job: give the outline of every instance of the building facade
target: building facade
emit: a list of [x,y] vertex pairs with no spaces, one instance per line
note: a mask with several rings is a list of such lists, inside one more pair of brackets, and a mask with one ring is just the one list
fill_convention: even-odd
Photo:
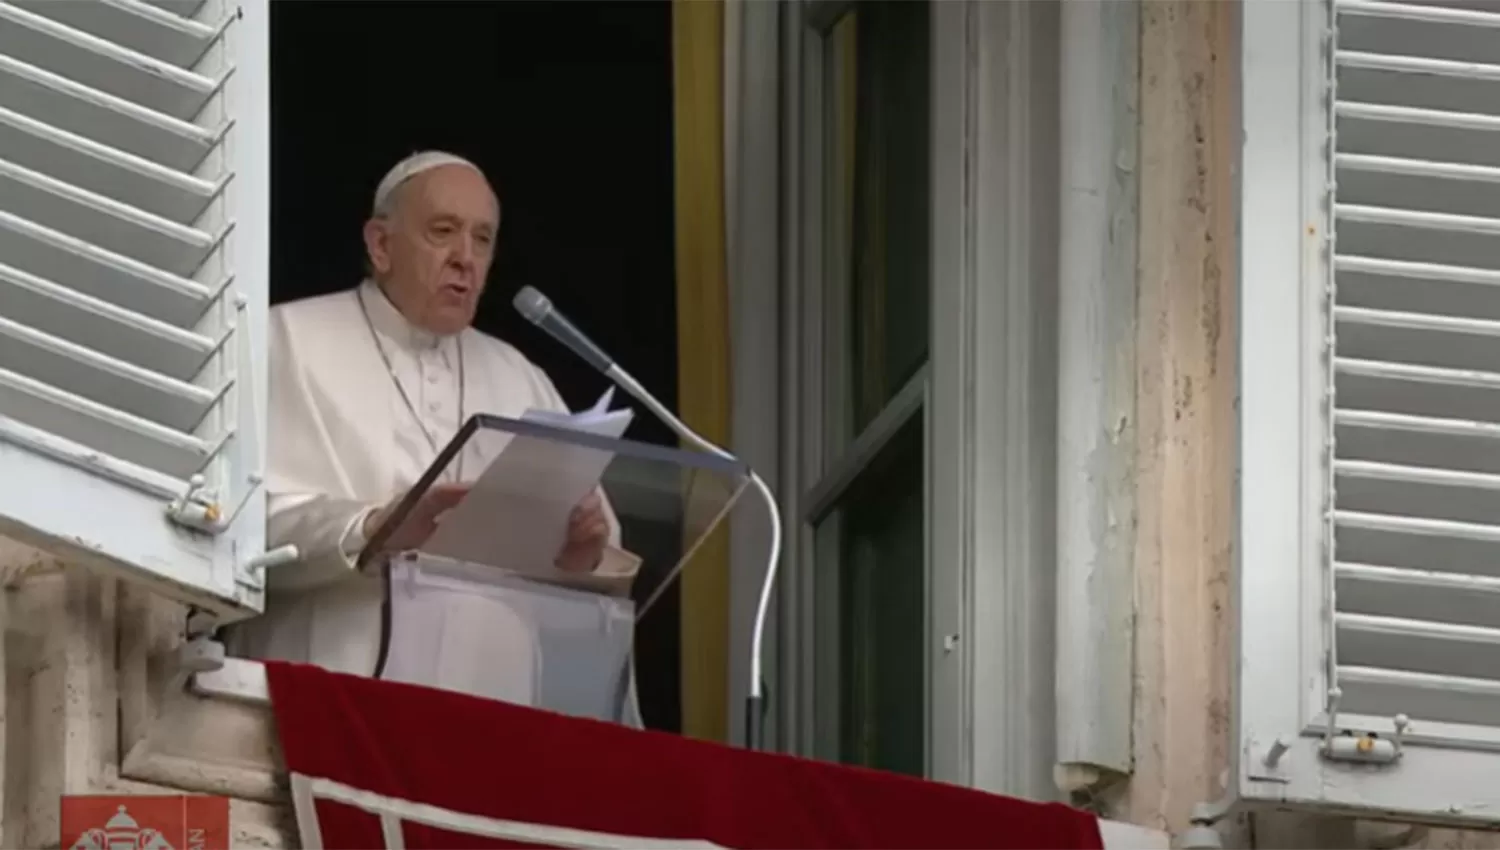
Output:
[[[1500,14],[1477,2],[949,2],[922,4],[698,0],[676,3],[679,316],[684,417],[761,469],[781,498],[787,541],[766,650],[772,745],[785,751],[870,764],[1017,796],[1066,800],[1199,847],[1210,825],[1225,846],[1490,847],[1500,802],[1492,741],[1500,612],[1483,505],[1500,468],[1485,461],[1495,313],[1486,312],[1500,208],[1491,139],[1500,118]],[[280,846],[292,840],[268,713],[251,663],[182,653],[188,602],[227,621],[258,606],[257,563],[136,533],[95,533],[65,506],[25,505],[1,496],[6,545],[4,843],[34,847],[56,841],[58,794],[174,788],[231,795],[238,846]],[[211,87],[219,114],[189,97],[223,72],[201,62],[177,74],[186,100],[149,105],[176,125],[110,102],[93,124],[0,101],[18,146],[0,148],[8,178],[60,199],[130,189],[69,167],[68,151],[155,179],[120,217],[152,224],[201,187],[172,174],[160,138],[119,131],[121,116],[223,149],[235,181],[190,218],[152,272],[114,262],[120,274],[213,303],[229,290],[195,277],[172,289],[199,233],[236,220],[222,258],[242,312],[164,332],[178,314],[171,299],[118,304],[110,343],[145,328],[185,349],[244,329],[244,360],[222,366],[227,380],[252,374],[266,288],[255,281],[261,166],[243,147],[265,137],[254,89]],[[690,735],[738,741],[754,615],[764,573],[765,522],[747,505],[684,578],[685,715]],[[0,459],[77,503],[157,522],[88,452],[170,474],[213,435],[172,435],[90,407],[90,419],[50,443],[42,417],[0,433]],[[187,28],[233,55],[236,80],[265,80],[264,3],[160,2],[153,7],[231,26]],[[208,400],[241,437],[204,469],[222,495],[252,468],[262,389],[251,378]],[[135,38],[106,15],[55,21],[20,3],[0,7],[0,32],[43,34],[79,51],[110,52],[76,33]],[[42,60],[0,45],[0,72],[66,99],[109,84],[82,65],[72,88],[36,71]],[[52,398],[36,382],[88,399],[90,374],[26,375],[22,362],[0,359],[5,398]],[[65,329],[8,330],[48,320],[0,300],[0,331],[44,348]],[[9,238],[46,242],[29,208],[0,193]],[[259,516],[253,489],[223,534],[253,541]],[[38,265],[0,279],[63,304]],[[193,403],[198,387],[140,380]],[[207,686],[185,694],[189,672],[217,666]],[[171,40],[133,45],[170,65]],[[75,143],[115,132],[108,151]],[[157,161],[144,172],[121,152]]]

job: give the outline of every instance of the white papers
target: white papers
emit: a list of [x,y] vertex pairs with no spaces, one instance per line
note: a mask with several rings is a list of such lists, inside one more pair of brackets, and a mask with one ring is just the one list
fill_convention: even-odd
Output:
[[610,386],[590,409],[574,413],[540,410],[530,410],[522,417],[524,421],[532,421],[551,426],[563,427],[616,439],[620,438],[633,419],[634,411],[629,408],[622,408],[611,411],[609,407],[613,400],[615,387]]
[[[541,436],[516,435],[474,482],[467,496],[449,511],[422,549],[429,554],[531,574],[557,573],[554,562],[565,541],[569,516],[573,508],[599,484],[600,478],[614,457],[612,451]],[[619,439],[635,416],[631,409],[608,410],[614,396],[612,387],[588,410],[572,414],[535,410],[526,412],[522,420],[611,439]]]

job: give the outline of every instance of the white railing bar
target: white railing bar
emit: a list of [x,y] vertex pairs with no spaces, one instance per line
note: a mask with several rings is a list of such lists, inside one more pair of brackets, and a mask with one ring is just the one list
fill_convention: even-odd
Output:
[[323,842],[316,809],[316,799],[314,794],[312,778],[292,771],[290,775],[291,791],[300,844],[303,850],[323,850]]
[[380,816],[382,835],[386,850],[405,850],[404,835],[402,831],[402,819],[397,815],[383,812]]
[[[295,798],[298,778],[305,780],[310,787],[306,807],[315,812],[314,801],[319,798],[341,803],[375,815],[394,814],[404,820],[450,831],[535,845],[583,850],[729,850],[706,840],[657,838],[596,832],[564,827],[490,818],[456,812],[435,806],[382,795],[349,786],[326,778],[308,777],[292,773]],[[304,850],[311,850],[322,845],[309,845],[304,841]]]

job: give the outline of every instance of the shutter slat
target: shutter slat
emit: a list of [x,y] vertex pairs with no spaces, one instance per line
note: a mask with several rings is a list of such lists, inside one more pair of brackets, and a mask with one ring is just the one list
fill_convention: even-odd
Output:
[[1329,472],[1334,536],[1327,566],[1334,578],[1335,668],[1343,712],[1389,717],[1404,712],[1414,720],[1493,725],[1500,716],[1500,285],[1500,20],[1499,7],[1373,0],[1338,0],[1334,58],[1332,177],[1333,407]]
[[[1489,543],[1500,543],[1500,525],[1481,523],[1451,521],[1395,515],[1384,515],[1348,510],[1336,510],[1333,516],[1338,527],[1400,535],[1427,537],[1440,537]],[[1351,544],[1350,550],[1366,548]]]
[[195,17],[204,4],[205,0],[144,0],[146,3],[173,14],[186,18],[191,18]]
[[[1442,23],[1500,29],[1500,13],[1481,9],[1374,0],[1339,0],[1335,5],[1338,14],[1356,17],[1363,17],[1435,23]],[[1411,32],[1403,28],[1397,31],[1404,33]],[[1458,2],[1472,2],[1472,0],[1458,0]],[[1345,39],[1351,35],[1345,30]]]
[[1500,474],[1500,423],[1410,415],[1378,411],[1340,409],[1335,412],[1335,435],[1339,458],[1407,466],[1492,473]]
[[1494,373],[1500,373],[1500,321],[1339,306],[1335,311],[1335,328],[1339,341],[1340,353],[1353,358]]
[[0,255],[8,264],[50,279],[68,281],[69,286],[90,295],[182,327],[190,327],[198,320],[217,293],[217,289],[161,270],[7,213],[0,200]]
[[1430,109],[1393,104],[1367,103],[1341,99],[1335,110],[1335,115],[1338,120],[1360,121],[1386,125],[1403,124],[1471,131],[1486,133],[1500,132],[1500,116],[1481,113],[1469,113]]
[[1474,522],[1483,522],[1493,517],[1500,517],[1500,474],[1379,462],[1340,459],[1334,463],[1334,482],[1341,508],[1349,511]]
[[1500,527],[1493,524],[1363,513],[1338,509],[1334,514],[1336,556],[1341,559],[1407,569],[1428,569],[1459,574],[1500,577],[1500,564],[1494,560],[1494,549],[1500,542]]
[[38,225],[64,233],[115,253],[180,276],[190,276],[198,269],[222,235],[189,227],[0,159],[0,196],[11,213]]
[[1369,155],[1339,154],[1335,160],[1336,167],[1344,172],[1338,179],[1342,197],[1347,197],[1345,182],[1351,175],[1360,172],[1500,183],[1500,168],[1495,167],[1460,163],[1440,162],[1409,158]]
[[1340,661],[1355,666],[1375,667],[1478,679],[1491,678],[1500,673],[1496,660],[1500,651],[1500,629],[1446,622],[1436,622],[1363,614],[1339,613],[1335,621]]
[[1388,208],[1340,203],[1335,208],[1335,213],[1340,223],[1400,226],[1404,227],[1491,235],[1500,233],[1500,218],[1442,213],[1418,210]]
[[1385,567],[1367,564],[1339,563],[1334,566],[1341,609],[1353,613],[1395,617],[1404,616],[1419,620],[1449,622],[1500,629],[1500,578],[1417,569]]
[[1351,307],[1500,320],[1500,270],[1427,263],[1398,261],[1354,255],[1336,257],[1335,268],[1338,278],[1338,297],[1341,304]]
[[37,172],[61,179],[89,192],[109,195],[121,202],[181,224],[188,224],[196,220],[225,186],[225,178],[213,181],[175,170],[30,118],[8,109],[0,108],[0,149],[10,161]]
[[1492,220],[1500,214],[1500,198],[1494,188],[1500,184],[1500,167],[1480,164],[1440,162],[1412,158],[1370,155],[1339,155],[1336,159],[1336,177],[1342,202],[1354,206],[1382,203],[1398,197],[1409,209],[1432,213],[1453,213]]
[[[185,483],[188,478],[202,469],[219,445],[119,411],[0,367],[0,408],[4,417],[88,448],[168,476]],[[184,487],[176,486],[173,490],[180,493]]]
[[92,139],[179,171],[193,172],[227,131],[225,126],[201,127],[75,82],[55,73],[0,53],[0,105],[26,115],[37,121]]
[[191,380],[222,342],[222,335],[217,339],[181,328],[125,309],[0,263],[0,315],[41,331],[120,359],[127,359],[148,369],[185,381]]
[[1336,52],[1336,62],[1342,68],[1373,71],[1393,72],[1431,77],[1446,77],[1469,81],[1500,81],[1500,65],[1483,62],[1463,61],[1426,57],[1358,51],[1340,50]]
[[1362,255],[1417,262],[1444,263],[1481,268],[1500,268],[1500,218],[1442,213],[1420,210],[1336,204],[1335,212],[1340,249]]
[[1366,428],[1459,437],[1483,437],[1489,439],[1500,439],[1500,424],[1397,414],[1375,411],[1346,410],[1336,410],[1335,419],[1338,425],[1351,428]]
[[[1335,52],[1337,85],[1339,97],[1361,102],[1379,103],[1419,108],[1495,114],[1500,102],[1500,64],[1399,54],[1340,49]],[[1402,45],[1402,51],[1410,50],[1412,45]]]
[[52,0],[9,0],[14,4],[36,14],[43,15],[81,31],[181,67],[189,67],[202,57],[210,45],[221,33],[224,24],[214,26],[186,18],[140,0],[93,0],[92,5]]
[[214,78],[201,75],[90,34],[0,0],[0,52],[24,62],[40,66],[66,67],[68,79],[181,120],[192,120],[222,84],[223,77]]
[[1338,142],[1341,151],[1357,151],[1372,155],[1401,156],[1448,162],[1466,162],[1500,165],[1500,135],[1500,117],[1477,112],[1434,109],[1360,101],[1340,101],[1335,113]]
[[1483,63],[1500,61],[1500,44],[1495,40],[1500,31],[1500,15],[1485,10],[1427,6],[1405,3],[1383,2],[1346,2],[1342,0],[1335,5],[1340,16],[1340,43],[1357,44],[1361,50],[1379,54],[1401,54],[1409,52],[1412,44],[1422,44],[1424,57]]
[[1500,703],[1500,681],[1452,676],[1424,674],[1419,672],[1339,665],[1337,669],[1344,704],[1359,705],[1363,711],[1376,716],[1391,717],[1401,714],[1430,721],[1465,724],[1483,728],[1494,727],[1494,706]]
[[0,317],[0,363],[8,364],[12,370],[51,385],[70,388],[76,394],[179,431],[191,432],[226,389],[222,386],[211,389],[175,379]]

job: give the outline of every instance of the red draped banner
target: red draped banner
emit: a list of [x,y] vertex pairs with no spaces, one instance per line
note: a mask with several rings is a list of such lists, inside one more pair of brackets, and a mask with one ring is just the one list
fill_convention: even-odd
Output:
[[[547,838],[573,830],[636,847],[643,842],[697,840],[731,848],[1025,848],[1103,848],[1096,817],[1058,804],[1039,804],[892,774],[710,744],[663,733],[636,730],[433,689],[336,674],[305,665],[267,663],[267,675],[287,768],[295,775],[325,779],[375,795],[535,828],[520,840],[494,840],[407,822],[403,829],[407,848],[556,846]],[[386,846],[378,816],[341,803],[318,800],[317,813],[324,847],[362,850]]]

